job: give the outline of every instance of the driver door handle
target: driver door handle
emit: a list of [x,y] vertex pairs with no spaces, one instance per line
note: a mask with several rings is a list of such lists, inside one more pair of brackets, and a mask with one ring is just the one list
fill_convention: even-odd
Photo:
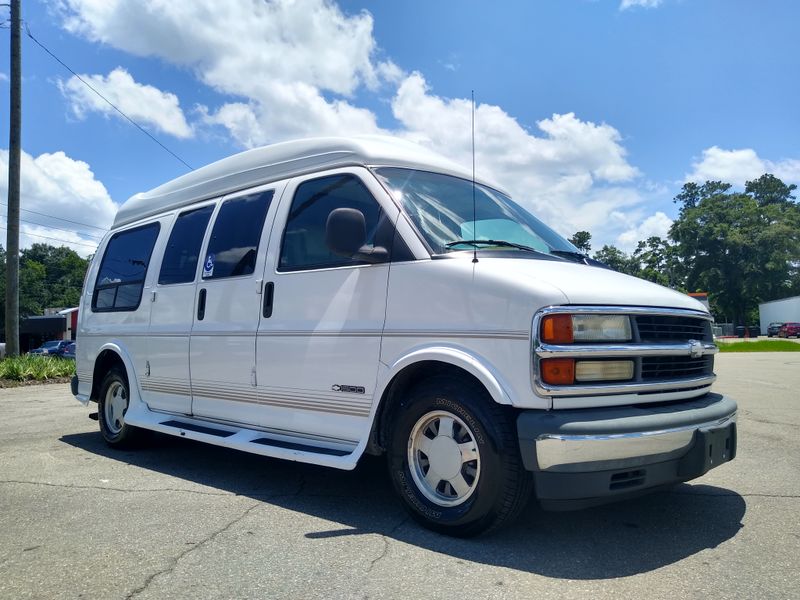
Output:
[[204,288],[199,291],[197,310],[197,320],[200,321],[204,319],[206,304],[206,289]]
[[270,318],[272,314],[273,310],[274,290],[274,282],[267,282],[264,287],[263,312],[263,318]]

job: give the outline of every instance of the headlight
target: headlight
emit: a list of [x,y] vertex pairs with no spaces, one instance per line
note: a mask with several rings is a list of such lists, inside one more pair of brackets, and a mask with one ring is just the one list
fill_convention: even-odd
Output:
[[631,326],[629,317],[624,315],[583,315],[556,314],[546,316],[542,319],[540,335],[543,342],[558,344],[568,344],[576,342],[595,342],[628,341],[632,340]]

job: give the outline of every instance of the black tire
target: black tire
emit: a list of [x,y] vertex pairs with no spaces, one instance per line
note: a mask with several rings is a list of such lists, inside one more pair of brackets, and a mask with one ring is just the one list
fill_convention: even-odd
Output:
[[[527,504],[533,485],[532,475],[524,470],[520,455],[513,410],[495,403],[486,390],[477,384],[446,376],[435,376],[422,382],[394,407],[389,417],[388,464],[393,485],[413,518],[425,527],[437,532],[457,537],[469,537],[495,530],[512,521]],[[461,440],[472,441],[471,457],[477,451],[477,461],[463,462],[458,465],[461,488],[466,479],[470,490],[459,499],[456,487],[443,479],[432,486],[423,466],[427,460],[429,474],[435,463],[413,442],[425,435],[430,443],[442,437],[442,422],[450,419],[447,414],[455,418],[449,426],[456,445]],[[445,432],[445,448],[453,448],[448,440]],[[434,473],[430,479],[437,481],[438,473]],[[457,454],[462,462],[466,454]]]
[[[124,422],[124,416],[127,411],[127,404],[130,397],[128,379],[124,368],[117,366],[111,368],[102,381],[98,401],[98,420],[101,433],[105,441],[110,447],[125,448],[133,446],[140,437],[141,430],[129,425]],[[124,403],[124,409],[119,410],[122,403]],[[117,398],[116,402],[113,398]]]

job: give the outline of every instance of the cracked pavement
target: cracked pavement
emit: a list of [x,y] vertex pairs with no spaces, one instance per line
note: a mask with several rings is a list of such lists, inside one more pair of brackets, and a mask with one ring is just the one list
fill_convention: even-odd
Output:
[[718,390],[739,401],[739,450],[736,460],[674,490],[615,505],[571,513],[545,513],[532,505],[520,521],[504,531],[476,540],[452,540],[419,528],[395,499],[382,460],[368,457],[353,473],[263,458],[161,435],[151,435],[139,451],[114,451],[104,445],[87,409],[75,402],[65,384],[0,390],[0,598],[409,598],[546,598],[583,597],[783,598],[800,596],[800,450],[800,356],[791,354],[718,354]]

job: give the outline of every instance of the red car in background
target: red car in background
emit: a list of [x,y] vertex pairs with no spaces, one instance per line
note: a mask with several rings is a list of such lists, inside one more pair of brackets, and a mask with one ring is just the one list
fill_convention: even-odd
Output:
[[783,324],[779,330],[777,335],[782,338],[795,337],[800,337],[800,322],[788,322]]

